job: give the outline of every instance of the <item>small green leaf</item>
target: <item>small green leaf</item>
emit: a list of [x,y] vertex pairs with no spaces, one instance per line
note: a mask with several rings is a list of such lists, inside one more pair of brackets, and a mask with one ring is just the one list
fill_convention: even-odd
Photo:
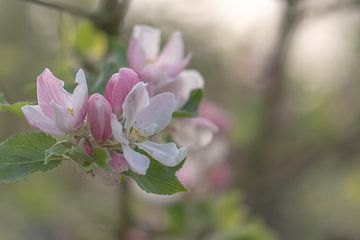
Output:
[[185,104],[180,110],[173,113],[173,117],[180,118],[196,117],[198,114],[198,110],[201,100],[203,96],[203,89],[196,89],[191,92],[189,99]]
[[13,136],[0,144],[0,183],[8,183],[22,180],[35,171],[41,171],[45,172],[53,169],[60,165],[62,158],[54,159],[47,164],[45,164],[45,151],[55,144],[56,140],[50,136],[43,133],[35,132],[30,133],[24,133]]
[[147,155],[150,160],[150,166],[147,171],[146,175],[139,175],[131,171],[124,172],[124,174],[132,178],[136,181],[140,188],[142,188],[145,192],[163,195],[171,195],[180,192],[186,192],[187,190],[181,183],[177,178],[175,174],[177,170],[181,167],[183,163],[182,163],[175,167],[167,167],[161,164],[156,160]]
[[79,144],[79,146],[73,146],[69,152],[67,154],[73,161],[79,164],[84,167],[88,167],[93,161],[93,159],[85,152],[83,147],[82,144]]
[[177,111],[173,112],[173,113],[172,117],[175,118],[189,118],[194,117],[194,114],[189,112],[178,110],[180,111]]
[[95,163],[105,171],[107,172],[111,172],[111,167],[108,165],[109,155],[107,150],[103,148],[94,148],[91,157],[94,159]]
[[0,111],[10,111],[18,115],[18,116],[22,116],[22,114],[21,107],[31,104],[31,102],[24,101],[20,102],[17,102],[13,104],[9,104],[6,100],[3,94],[1,92],[0,94]]
[[53,159],[57,159],[67,153],[71,151],[72,143],[67,141],[61,141],[55,144],[45,151],[45,164],[46,164]]

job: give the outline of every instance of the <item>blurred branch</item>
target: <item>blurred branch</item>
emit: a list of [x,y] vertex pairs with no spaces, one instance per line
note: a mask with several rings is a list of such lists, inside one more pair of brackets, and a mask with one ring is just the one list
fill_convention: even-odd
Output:
[[100,4],[99,10],[98,10],[94,19],[95,23],[98,28],[103,30],[110,36],[115,36],[120,34],[126,13],[128,9],[130,0],[102,0]]
[[293,157],[289,156],[288,155],[286,160],[292,159],[288,163],[279,168],[275,175],[271,179],[272,182],[271,185],[280,186],[275,190],[281,193],[282,189],[287,187],[291,182],[304,172],[307,167],[313,163],[319,160],[326,159],[327,156],[337,156],[341,159],[348,159],[355,155],[360,153],[360,128],[356,128],[355,132],[352,126],[349,131],[350,133],[340,139],[336,139],[329,144],[318,148],[311,151],[303,149],[304,150],[292,154]]
[[122,179],[120,183],[119,190],[119,218],[118,235],[119,239],[125,239],[128,232],[133,224],[133,219],[131,211],[130,213],[131,205],[131,199],[129,185],[127,179]]
[[244,160],[241,164],[233,162],[237,165],[237,179],[236,184],[245,190],[247,198],[247,202],[255,213],[262,215],[271,223],[272,213],[274,207],[269,200],[273,198],[273,193],[276,194],[275,191],[269,193],[269,182],[272,174],[274,163],[272,156],[273,144],[277,142],[280,133],[284,128],[284,117],[283,113],[286,77],[285,68],[287,54],[294,35],[301,20],[300,16],[297,12],[297,7],[301,0],[287,0],[281,20],[277,38],[274,44],[272,52],[269,56],[263,69],[259,77],[258,81],[264,85],[261,97],[263,105],[262,111],[259,117],[259,124],[257,128],[257,134],[252,145],[247,149],[239,149],[233,154],[236,156],[244,155]]
[[310,17],[320,17],[324,16],[328,14],[331,14],[338,11],[345,10],[349,10],[354,8],[355,7],[360,7],[360,0],[353,0],[351,1],[340,1],[333,4],[331,4],[323,8],[319,9],[308,10],[308,14],[306,14],[307,9],[301,9],[300,11],[303,16]]
[[20,1],[27,2],[35,4],[46,7],[52,8],[57,10],[66,12],[79,17],[86,18],[93,18],[93,15],[90,13],[82,10],[82,9],[67,5],[57,2],[46,0],[18,0]]
[[83,10],[79,8],[50,0],[18,0],[21,1],[31,3],[65,12],[69,13],[75,16],[85,18],[93,21],[97,27],[105,32],[110,36],[116,36],[120,34],[121,27],[123,23],[129,4],[130,0],[102,0],[98,9],[95,13],[91,13]]

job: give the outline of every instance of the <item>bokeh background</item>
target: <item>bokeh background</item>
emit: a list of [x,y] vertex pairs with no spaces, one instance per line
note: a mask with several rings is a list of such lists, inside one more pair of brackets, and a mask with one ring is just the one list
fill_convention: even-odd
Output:
[[[345,240],[360,239],[360,80],[360,1],[355,0],[184,0],[180,1],[162,0],[131,0],[124,22],[120,43],[127,43],[133,24],[147,24],[161,28],[164,40],[175,30],[182,31],[187,52],[192,51],[194,55],[189,67],[199,70],[206,80],[206,98],[218,104],[232,117],[232,127],[221,139],[222,146],[216,166],[228,166],[228,171],[222,172],[221,179],[227,178],[219,184],[216,177],[214,185],[202,182],[193,185],[190,193],[171,198],[149,196],[132,187],[129,207],[131,211],[122,211],[122,190],[117,186],[105,186],[101,180],[87,176],[73,165],[65,163],[59,169],[45,174],[37,173],[20,183],[0,186],[0,239],[9,240],[118,239],[119,223],[127,226],[126,239],[238,239]],[[106,36],[85,20],[66,13],[22,1],[0,0],[0,90],[9,102],[35,99],[35,78],[47,66],[58,76],[72,83],[74,68],[102,60],[106,51]],[[23,119],[9,112],[0,112],[0,140],[29,128]],[[96,10],[100,1],[85,0],[69,1],[56,1],[91,12]],[[200,168],[209,158],[204,152],[195,157]]]

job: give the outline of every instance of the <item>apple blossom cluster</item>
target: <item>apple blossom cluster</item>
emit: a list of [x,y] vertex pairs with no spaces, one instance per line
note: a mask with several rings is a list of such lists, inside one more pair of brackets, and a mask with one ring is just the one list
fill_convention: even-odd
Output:
[[191,58],[191,52],[185,56],[181,32],[174,32],[164,47],[160,52],[160,30],[147,26],[139,25],[134,27],[128,48],[128,67],[120,67],[119,71],[113,74],[107,83],[104,94],[94,93],[89,96],[87,82],[84,71],[80,69],[76,74],[75,81],[77,85],[71,94],[65,90],[63,81],[55,77],[49,69],[45,69],[37,78],[37,99],[38,105],[27,105],[22,107],[22,111],[26,119],[31,126],[51,135],[57,139],[57,144],[45,153],[50,161],[52,156],[62,156],[66,159],[71,159],[95,173],[102,175],[115,175],[119,179],[120,174],[132,172],[137,175],[146,175],[153,161],[157,161],[159,165],[172,169],[177,170],[187,156],[188,148],[204,146],[211,141],[212,136],[219,128],[207,118],[197,116],[189,111],[196,111],[202,94],[193,103],[191,98],[196,95],[196,91],[202,89],[204,85],[204,80],[198,71],[186,68]]

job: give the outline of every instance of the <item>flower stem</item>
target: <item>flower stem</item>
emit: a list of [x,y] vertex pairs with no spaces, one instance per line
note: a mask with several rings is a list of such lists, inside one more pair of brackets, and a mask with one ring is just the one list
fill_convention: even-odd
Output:
[[129,188],[129,184],[127,180],[126,179],[122,179],[119,186],[119,218],[118,235],[118,239],[125,239],[127,234],[129,230],[133,224],[133,217],[131,211],[131,196],[131,192]]

